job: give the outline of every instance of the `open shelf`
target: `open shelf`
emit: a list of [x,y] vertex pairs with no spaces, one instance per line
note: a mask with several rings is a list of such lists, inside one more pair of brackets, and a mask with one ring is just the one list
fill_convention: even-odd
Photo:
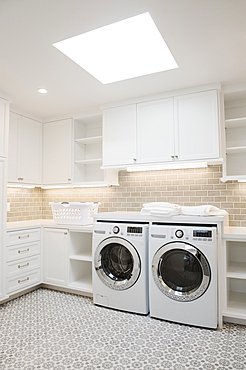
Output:
[[237,118],[227,119],[225,120],[225,124],[226,128],[231,128],[242,127],[246,127],[246,117],[240,117],[242,118]]
[[239,146],[237,147],[227,147],[226,150],[227,154],[240,153],[246,153],[246,146]]
[[93,159],[89,159],[77,160],[74,162],[77,164],[95,164],[102,163],[102,158],[97,158]]
[[92,292],[92,264],[90,261],[86,261],[76,260],[70,259],[69,262],[69,284],[68,282],[69,287],[74,287],[83,291],[90,292]]
[[99,144],[102,143],[102,136],[96,136],[94,137],[88,137],[77,139],[74,141],[77,143],[87,145]]
[[227,307],[226,311],[233,311],[239,313],[245,317],[246,319],[246,279],[241,279],[227,277]]
[[89,280],[86,281],[85,279],[80,279],[73,281],[68,285],[69,287],[78,289],[83,291],[92,293],[93,292],[92,285],[92,280],[87,279]]
[[228,241],[226,242],[227,264],[227,275],[228,277],[232,277],[246,279],[246,240],[245,242],[237,241]]
[[91,255],[83,254],[82,253],[80,254],[72,255],[68,258],[71,260],[87,261],[92,262],[92,257]]

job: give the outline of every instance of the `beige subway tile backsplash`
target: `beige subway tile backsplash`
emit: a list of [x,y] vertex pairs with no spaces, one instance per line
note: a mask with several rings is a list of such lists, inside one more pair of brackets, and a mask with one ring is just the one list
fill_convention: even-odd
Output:
[[225,183],[221,182],[222,172],[222,165],[205,168],[197,169],[184,169],[176,170],[136,172],[129,173],[125,171],[119,171],[119,186],[115,187],[63,189],[42,189],[38,188],[32,189],[8,188],[8,202],[10,202],[10,212],[7,213],[8,221],[18,221],[22,220],[46,218],[47,219],[52,218],[52,211],[49,202],[72,201],[76,202],[83,201],[100,201],[99,212],[122,211],[140,211],[143,203],[154,202],[168,202],[194,206],[204,204],[211,204],[228,211],[231,226],[246,226],[246,184],[232,181]]

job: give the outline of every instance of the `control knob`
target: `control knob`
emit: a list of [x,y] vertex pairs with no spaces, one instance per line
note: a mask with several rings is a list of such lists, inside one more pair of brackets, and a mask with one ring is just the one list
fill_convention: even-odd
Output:
[[118,234],[120,230],[121,229],[117,226],[114,226],[113,228],[113,232],[114,234]]
[[184,234],[184,232],[182,230],[178,229],[177,231],[176,229],[175,236],[178,238],[182,238]]

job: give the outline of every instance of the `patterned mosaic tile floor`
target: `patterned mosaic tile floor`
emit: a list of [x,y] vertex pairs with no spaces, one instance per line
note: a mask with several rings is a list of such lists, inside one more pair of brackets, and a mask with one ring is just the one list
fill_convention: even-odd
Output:
[[227,323],[222,330],[209,330],[171,323],[133,314],[125,313],[94,306],[91,299],[57,292],[44,289],[40,289],[0,306],[0,369],[8,370],[12,369],[39,370],[47,369],[58,370],[73,369],[96,370],[102,369],[119,370],[150,370],[173,369],[178,370],[187,369],[206,370],[219,369],[246,369],[246,327]]

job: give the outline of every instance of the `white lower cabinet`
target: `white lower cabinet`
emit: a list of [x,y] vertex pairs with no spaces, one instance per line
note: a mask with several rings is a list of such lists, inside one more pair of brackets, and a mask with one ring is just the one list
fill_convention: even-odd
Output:
[[67,257],[68,235],[68,230],[64,229],[57,228],[45,228],[44,231],[43,257],[43,282],[54,285],[63,286],[67,286]]
[[[224,258],[224,274],[223,290],[224,294],[222,298],[222,314],[226,321],[244,320],[243,321],[244,324],[246,321],[246,234],[238,235],[234,235],[230,234],[224,236]],[[232,231],[235,228],[231,228]]]
[[9,295],[20,292],[27,288],[40,284],[41,280],[41,231],[39,227],[35,229],[24,229],[7,232],[7,245],[5,253],[6,259],[6,290]]
[[88,227],[83,230],[72,230],[57,228],[44,228],[44,243],[43,248],[44,252],[43,265],[43,281],[44,283],[75,290],[85,293],[92,293],[92,228]]

